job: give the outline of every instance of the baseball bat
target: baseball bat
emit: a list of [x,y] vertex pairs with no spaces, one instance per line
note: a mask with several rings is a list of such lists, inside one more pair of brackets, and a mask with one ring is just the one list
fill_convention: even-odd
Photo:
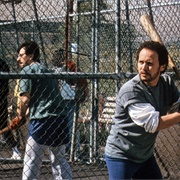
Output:
[[22,117],[24,118],[19,118],[17,115],[15,118],[11,120],[9,125],[4,128],[0,130],[0,134],[6,133],[7,132],[11,130],[14,130],[18,128],[26,122],[26,118]]
[[[145,14],[140,17],[140,21],[145,30],[150,37],[152,41],[154,41],[158,42],[162,44],[164,44],[160,36],[155,28],[152,23],[149,16],[146,14]],[[171,69],[173,69],[173,70],[177,76],[180,81],[180,73],[176,66],[175,65],[174,61],[173,60],[170,56],[169,54],[168,57],[168,64]]]

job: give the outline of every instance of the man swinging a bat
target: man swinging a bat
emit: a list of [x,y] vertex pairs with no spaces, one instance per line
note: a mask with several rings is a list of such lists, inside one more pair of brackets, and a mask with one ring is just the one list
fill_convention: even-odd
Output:
[[[20,103],[19,107],[18,114],[10,123],[8,126],[1,130],[0,129],[0,134],[19,128],[25,121],[27,108],[29,108],[29,132],[26,147],[24,159],[24,164],[22,176],[22,180],[38,179],[43,158],[46,151],[49,153],[50,160],[51,162],[52,172],[54,179],[72,179],[72,174],[70,166],[67,161],[65,157],[65,151],[66,145],[69,141],[68,134],[69,134],[68,127],[68,123],[65,111],[64,112],[63,100],[60,94],[57,79],[53,79],[47,78],[45,80],[40,78],[31,79],[31,78],[25,79],[22,77],[19,82],[20,98]],[[40,49],[37,43],[33,41],[34,42],[24,42],[17,50],[18,54],[17,61],[21,69],[21,74],[27,74],[32,73],[34,74],[41,73],[41,74],[49,72],[47,68],[40,63]]]
[[168,53],[164,45],[154,41],[148,41],[141,44],[137,52],[137,63],[138,75],[137,75],[122,86],[117,97],[116,104],[116,111],[113,119],[114,123],[111,128],[110,134],[108,137],[105,149],[105,156],[110,180],[122,179],[163,179],[162,175],[154,156],[153,151],[155,142],[159,131],[169,127],[180,122],[180,112],[175,112],[167,115],[168,110],[174,103],[179,101],[180,97],[180,93],[174,83],[170,76],[165,73],[168,63]]

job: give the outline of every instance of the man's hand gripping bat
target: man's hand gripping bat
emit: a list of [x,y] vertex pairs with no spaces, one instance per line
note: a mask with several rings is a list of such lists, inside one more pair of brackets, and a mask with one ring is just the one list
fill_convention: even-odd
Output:
[[11,130],[14,130],[18,128],[26,122],[26,119],[25,118],[21,118],[17,116],[12,120],[11,120],[9,125],[1,130],[0,129],[0,134],[6,133],[7,132]]

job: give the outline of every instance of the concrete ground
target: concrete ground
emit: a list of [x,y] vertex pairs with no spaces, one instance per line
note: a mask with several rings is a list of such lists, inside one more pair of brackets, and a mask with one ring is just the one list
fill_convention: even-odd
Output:
[[[78,164],[71,164],[71,166],[73,174],[73,180],[104,180],[108,179],[107,170],[105,166],[106,165],[92,164],[94,165],[80,164],[76,163]],[[23,166],[22,163],[13,164],[0,164],[0,179],[3,180],[21,180],[21,175]],[[45,180],[53,180],[51,172],[51,168],[50,165],[42,165],[40,179]]]
[[[104,180],[108,179],[108,175],[107,170],[105,163],[101,162],[97,163],[89,164],[86,162],[72,162],[74,163],[70,163],[71,169],[72,167],[73,176],[73,180]],[[8,157],[11,157],[12,153],[10,149],[0,146],[0,180],[21,180],[22,175],[21,177],[23,166],[23,160],[12,160]],[[47,157],[45,157],[41,170],[40,180],[53,180],[51,171],[51,167],[49,161]]]

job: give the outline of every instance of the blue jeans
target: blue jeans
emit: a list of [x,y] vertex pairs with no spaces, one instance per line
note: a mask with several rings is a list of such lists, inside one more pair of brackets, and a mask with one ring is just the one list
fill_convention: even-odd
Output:
[[72,134],[73,123],[74,117],[75,105],[75,101],[73,100],[67,100],[66,103],[67,101],[68,113],[68,121],[69,133],[69,137],[71,140]]
[[158,179],[158,180],[162,179],[162,175],[158,165],[157,164],[157,163],[154,156],[153,156],[143,163],[136,163],[132,161],[123,159],[114,158],[108,157],[110,156],[105,155],[106,162],[108,170],[110,180],[116,180],[141,179]]

